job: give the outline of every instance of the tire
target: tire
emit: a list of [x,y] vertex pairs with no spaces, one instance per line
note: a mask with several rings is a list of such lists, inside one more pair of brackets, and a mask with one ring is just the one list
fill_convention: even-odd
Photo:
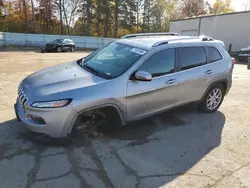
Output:
[[70,52],[74,52],[74,47],[70,47]]
[[57,47],[56,50],[58,52],[62,52],[62,47]]
[[218,107],[219,108],[223,101],[225,93],[225,91],[224,87],[220,84],[215,84],[209,89],[205,96],[202,100],[199,107],[199,110],[206,113],[211,113],[217,111]]

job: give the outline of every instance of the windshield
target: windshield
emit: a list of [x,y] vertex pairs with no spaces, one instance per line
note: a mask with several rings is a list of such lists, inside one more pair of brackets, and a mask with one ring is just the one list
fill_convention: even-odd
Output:
[[62,43],[63,41],[63,39],[57,39],[52,42],[56,43]]
[[88,56],[84,58],[84,64],[83,66],[91,69],[99,73],[106,76],[106,78],[114,78],[119,76],[123,73],[135,62],[144,54],[146,53],[146,51],[138,48],[133,47],[123,44],[115,42],[113,42],[107,46],[94,52]]

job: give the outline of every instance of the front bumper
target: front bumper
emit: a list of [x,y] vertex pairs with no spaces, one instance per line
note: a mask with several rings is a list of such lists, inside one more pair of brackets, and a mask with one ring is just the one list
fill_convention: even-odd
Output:
[[[71,130],[73,123],[74,120],[77,114],[77,113],[74,108],[73,108],[69,105],[65,107],[60,108],[48,109],[43,109],[28,107],[26,105],[25,109],[19,102],[19,100],[17,100],[15,106],[15,112],[18,120],[21,120],[24,124],[27,129],[33,132],[43,134],[48,136],[52,138],[68,137],[69,134]],[[44,123],[39,123],[29,118],[30,115],[35,116],[41,117],[44,121]]]

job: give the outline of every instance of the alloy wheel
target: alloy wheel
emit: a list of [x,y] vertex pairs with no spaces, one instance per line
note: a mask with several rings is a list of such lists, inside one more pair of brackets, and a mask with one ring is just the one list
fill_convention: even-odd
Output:
[[206,103],[207,107],[209,110],[213,110],[217,108],[219,106],[222,99],[222,91],[218,88],[216,88],[212,90],[209,94],[207,98],[207,102]]

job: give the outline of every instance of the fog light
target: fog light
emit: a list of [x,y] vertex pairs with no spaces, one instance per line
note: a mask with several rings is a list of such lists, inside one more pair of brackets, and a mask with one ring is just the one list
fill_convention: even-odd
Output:
[[27,114],[26,117],[28,119],[30,119],[36,123],[41,124],[46,124],[44,120],[42,120],[44,119],[40,117],[35,115]]

